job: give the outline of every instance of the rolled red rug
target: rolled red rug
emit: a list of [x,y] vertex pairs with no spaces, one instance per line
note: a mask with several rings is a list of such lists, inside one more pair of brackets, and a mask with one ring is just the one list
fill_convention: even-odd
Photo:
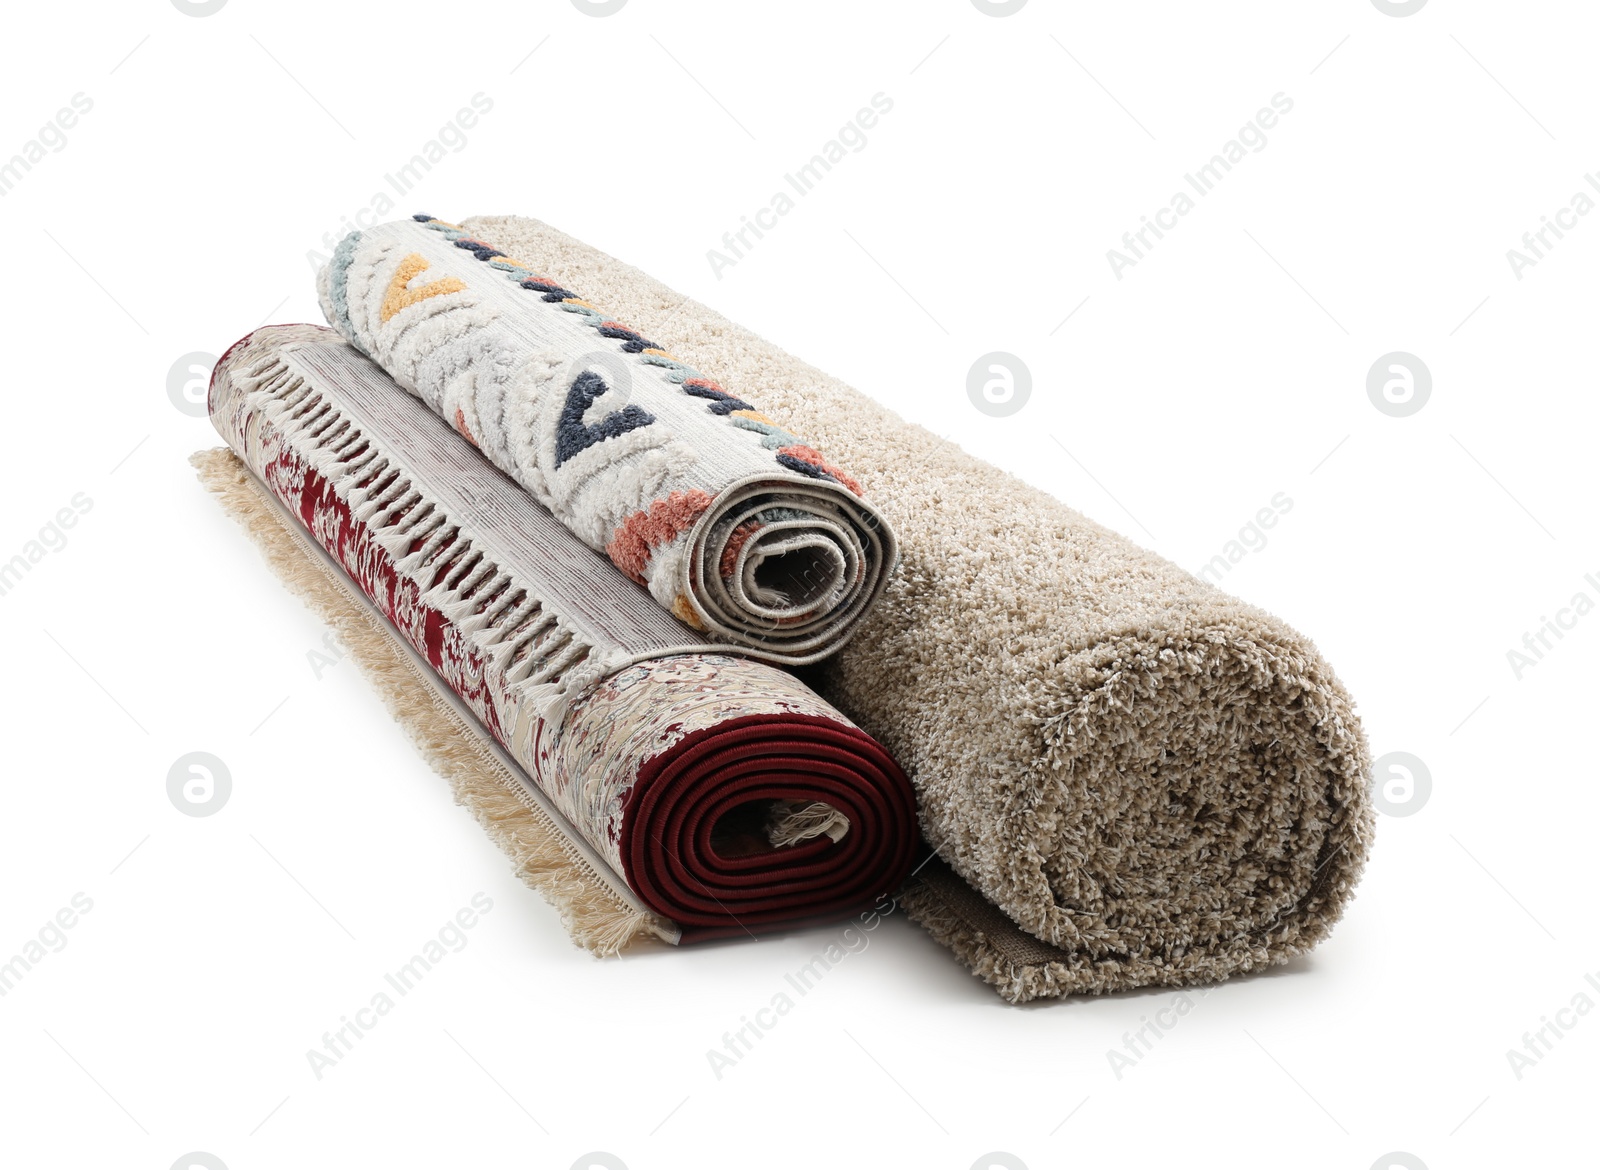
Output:
[[[697,933],[730,933],[745,925],[818,917],[860,908],[894,887],[884,880],[908,869],[916,834],[905,832],[906,818],[914,816],[910,789],[901,770],[873,738],[835,719],[795,714],[773,717],[756,715],[728,721],[679,740],[673,748],[645,762],[627,796],[620,851],[629,883],[651,907]],[[774,850],[771,839],[785,835],[777,822],[787,815],[795,831],[811,830],[808,837]]]
[[263,540],[272,535],[271,511],[299,547],[292,578],[316,571],[369,609],[424,682],[461,720],[449,730],[474,737],[506,789],[561,839],[553,841],[627,904],[621,917],[600,928],[569,902],[562,906],[576,939],[612,951],[643,929],[673,941],[749,932],[863,909],[900,885],[910,868],[918,836],[911,785],[885,749],[792,675],[719,644],[686,640],[686,629],[411,396],[329,330],[309,325],[260,329],[230,348],[214,370],[210,402],[212,419],[235,455],[202,461],[206,479]]

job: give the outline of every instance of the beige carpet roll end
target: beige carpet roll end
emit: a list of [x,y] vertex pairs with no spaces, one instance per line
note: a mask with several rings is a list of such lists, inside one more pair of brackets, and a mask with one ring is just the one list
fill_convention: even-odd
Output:
[[1368,747],[1349,695],[1310,641],[1277,619],[1214,588],[1036,491],[952,448],[932,457],[936,478],[1005,499],[1011,524],[968,523],[941,548],[910,548],[897,583],[852,650],[829,665],[823,690],[896,753],[915,780],[924,834],[949,869],[927,868],[904,900],[909,912],[1008,1000],[1211,982],[1283,962],[1324,940],[1354,893],[1374,831]]
[[938,860],[925,868],[901,897],[909,914],[1009,1000],[1212,982],[1284,962],[1326,939],[1353,893],[1373,836],[1367,745],[1344,691],[1309,644],[1267,617],[1217,596],[1211,624],[1160,628],[1110,638],[1063,661],[1023,702],[1019,727],[1032,728],[1039,754],[1022,785],[991,775],[940,791],[941,814],[924,818],[924,829],[971,885]]

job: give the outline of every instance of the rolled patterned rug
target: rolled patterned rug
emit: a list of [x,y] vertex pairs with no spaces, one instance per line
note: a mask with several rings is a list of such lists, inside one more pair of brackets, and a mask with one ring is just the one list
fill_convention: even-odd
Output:
[[1285,961],[1324,940],[1351,897],[1371,846],[1370,755],[1349,696],[1308,638],[917,426],[633,268],[532,219],[494,217],[463,221],[468,256],[505,253],[558,289],[576,289],[742,401],[758,401],[775,426],[810,439],[842,463],[900,536],[902,565],[851,641],[816,674],[819,692],[889,749],[912,777],[923,835],[938,852],[902,892],[901,903],[941,942],[1008,1000],[1216,980]]
[[422,216],[350,234],[319,279],[324,314],[343,336],[435,411],[592,548],[601,551],[685,624],[778,663],[808,664],[838,650],[883,589],[896,558],[896,537],[853,478],[802,439],[726,389],[536,266],[492,247],[453,224]]
[[196,457],[204,479],[254,532],[284,575],[336,622],[404,719],[490,830],[563,911],[576,938],[596,951],[613,951],[643,932],[676,942],[818,919],[869,906],[905,879],[917,844],[913,800],[905,775],[881,746],[790,674],[695,635],[489,464],[449,426],[328,329],[283,325],[258,330],[229,349],[213,371],[211,418],[232,449]]

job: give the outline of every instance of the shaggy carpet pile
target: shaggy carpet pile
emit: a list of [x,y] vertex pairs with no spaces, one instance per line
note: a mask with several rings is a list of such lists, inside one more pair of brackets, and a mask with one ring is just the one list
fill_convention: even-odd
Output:
[[938,855],[901,895],[906,909],[1008,1000],[1209,981],[1283,962],[1325,939],[1353,893],[1373,838],[1369,749],[1347,692],[1309,640],[1273,616],[1232,597],[931,433],[646,275],[536,220],[486,216],[461,225],[492,248],[537,262],[544,274],[601,302],[738,397],[759,398],[767,415],[846,465],[900,536],[901,565],[849,644],[819,669],[818,691],[885,745],[912,778],[924,837]]

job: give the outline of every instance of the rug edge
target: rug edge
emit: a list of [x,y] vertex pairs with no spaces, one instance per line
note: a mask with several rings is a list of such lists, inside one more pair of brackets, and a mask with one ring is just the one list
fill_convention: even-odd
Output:
[[554,822],[516,797],[484,762],[479,746],[467,741],[427,688],[417,685],[411,664],[377,616],[354,603],[321,563],[308,557],[236,453],[226,446],[197,451],[189,458],[202,485],[217,498],[224,511],[242,527],[280,580],[334,630],[357,664],[432,768],[450,783],[457,803],[469,809],[493,842],[511,859],[516,876],[555,908],[574,943],[600,957],[615,956],[636,940],[657,937],[662,924],[652,915],[629,906],[603,884],[588,879]]

